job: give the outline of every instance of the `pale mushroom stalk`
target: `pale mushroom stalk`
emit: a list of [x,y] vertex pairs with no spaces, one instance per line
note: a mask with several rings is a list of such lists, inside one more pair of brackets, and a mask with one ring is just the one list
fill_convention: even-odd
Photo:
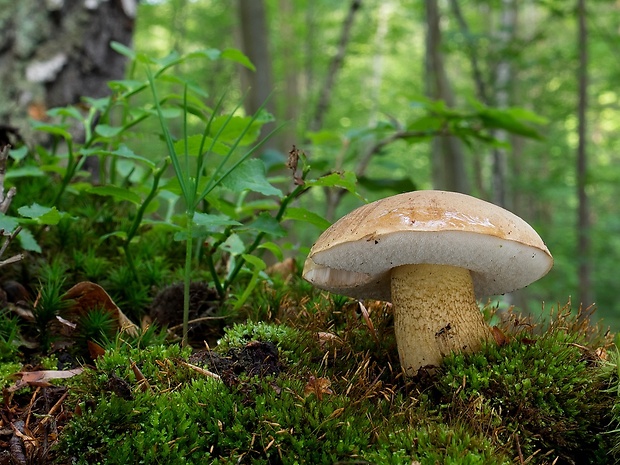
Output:
[[440,365],[442,359],[451,352],[469,352],[478,350],[483,342],[492,336],[489,327],[485,322],[476,302],[472,280],[469,270],[453,266],[445,265],[419,264],[421,265],[404,265],[394,268],[391,272],[391,292],[394,311],[394,328],[401,365],[409,377],[415,375],[420,368]]

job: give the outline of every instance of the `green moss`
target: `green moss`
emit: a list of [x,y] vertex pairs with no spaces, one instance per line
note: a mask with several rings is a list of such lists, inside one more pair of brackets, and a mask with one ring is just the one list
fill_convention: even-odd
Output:
[[440,394],[440,402],[448,418],[467,422],[473,429],[496,437],[503,446],[521,450],[526,458],[532,456],[535,464],[547,454],[569,461],[578,458],[578,463],[597,463],[604,443],[601,433],[604,429],[609,405],[607,397],[602,395],[600,383],[595,375],[596,366],[587,361],[585,341],[578,336],[561,331],[551,331],[533,339],[522,335],[503,347],[488,343],[480,353],[468,355],[452,355],[446,359],[436,387]]
[[[449,356],[437,374],[424,379],[404,380],[397,366],[390,314],[382,307],[369,308],[373,326],[345,303],[338,309],[316,307],[316,316],[331,336],[324,338],[316,333],[314,323],[305,320],[302,329],[280,324],[250,321],[228,328],[216,350],[223,358],[232,350],[242,350],[256,341],[273,343],[278,349],[282,368],[265,377],[251,377],[242,372],[221,382],[184,365],[191,352],[175,345],[132,348],[118,342],[116,347],[96,361],[97,369],[87,371],[74,385],[71,399],[82,411],[65,427],[58,450],[64,452],[59,459],[76,463],[225,463],[281,464],[288,463],[331,464],[341,462],[400,464],[505,464],[523,461],[533,464],[568,463],[614,463],[610,444],[615,435],[603,433],[620,423],[611,423],[612,403],[618,392],[606,392],[617,375],[617,364],[602,371],[594,350],[601,341],[586,338],[588,331],[576,330],[569,324],[553,324],[540,333],[506,331],[510,342],[502,346],[488,344],[477,354]],[[135,367],[149,383],[140,382]]]
[[418,428],[408,428],[382,436],[377,449],[363,455],[363,457],[371,463],[390,465],[410,464],[416,462],[422,465],[433,465],[437,464],[450,465],[497,465],[513,463],[505,455],[496,449],[488,439],[478,435],[472,435],[466,428],[461,425],[453,427],[443,424],[432,424]]
[[296,365],[300,363],[307,363],[312,351],[317,348],[317,344],[308,333],[288,326],[268,323],[247,321],[241,324],[236,324],[226,329],[225,334],[219,343],[218,350],[225,351],[232,347],[240,347],[252,341],[270,342],[276,345],[280,352],[280,356],[290,365]]
[[22,366],[20,362],[5,362],[0,364],[0,388],[4,389],[5,388],[13,384],[15,380],[12,375],[20,371]]

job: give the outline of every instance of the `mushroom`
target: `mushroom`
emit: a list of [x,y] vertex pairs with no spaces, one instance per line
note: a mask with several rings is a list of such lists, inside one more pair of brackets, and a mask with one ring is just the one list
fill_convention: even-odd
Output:
[[415,376],[421,367],[438,367],[444,357],[451,352],[472,352],[478,350],[484,341],[492,339],[492,334],[477,304],[476,297],[504,294],[522,288],[544,276],[552,268],[553,258],[542,240],[533,228],[522,219],[501,207],[464,194],[443,191],[427,190],[400,194],[364,205],[341,218],[322,234],[312,248],[304,266],[303,277],[318,288],[353,297],[389,301],[393,304],[395,333],[401,365],[408,376]]

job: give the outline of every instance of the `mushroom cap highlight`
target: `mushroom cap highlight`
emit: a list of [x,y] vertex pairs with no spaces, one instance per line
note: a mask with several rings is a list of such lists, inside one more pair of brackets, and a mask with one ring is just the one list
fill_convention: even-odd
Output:
[[339,294],[355,297],[391,301],[390,270],[395,267],[408,264],[452,265],[470,270],[477,297],[508,293],[526,286],[544,276],[552,267],[553,259],[542,239],[530,225],[518,216],[494,204],[461,193],[433,190],[404,193],[376,201],[360,207],[340,219],[322,234],[312,248],[304,266],[303,277],[317,287]]

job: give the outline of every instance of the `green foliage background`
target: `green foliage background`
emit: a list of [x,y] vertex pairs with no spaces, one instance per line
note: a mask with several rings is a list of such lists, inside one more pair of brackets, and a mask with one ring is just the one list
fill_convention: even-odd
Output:
[[[573,1],[519,2],[519,27],[516,38],[506,49],[498,49],[494,35],[500,12],[500,1],[459,2],[471,33],[462,33],[446,2],[441,2],[446,67],[460,107],[467,108],[476,92],[467,47],[476,49],[484,77],[491,76],[499,57],[510,61],[513,77],[510,92],[512,102],[544,118],[547,123],[537,125],[544,137],[540,140],[510,137],[508,184],[513,198],[512,209],[536,227],[556,259],[553,271],[541,281],[529,287],[526,301],[529,311],[539,311],[541,299],[551,304],[577,297],[576,232],[576,185],[577,25]],[[273,94],[276,118],[281,121],[289,102],[284,92],[286,75],[293,73],[300,77],[296,104],[297,116],[285,130],[294,132],[298,146],[308,152],[312,165],[329,171],[341,159],[344,169],[354,169],[363,146],[376,138],[379,122],[414,120],[424,93],[424,44],[425,22],[422,3],[408,0],[386,2],[375,0],[362,2],[322,130],[313,134],[307,130],[331,58],[334,54],[349,2],[334,3],[328,0],[294,1],[291,10],[283,12],[281,1],[267,0],[270,48],[275,90]],[[589,168],[588,192],[592,207],[593,285],[599,317],[616,330],[620,325],[620,305],[616,296],[618,262],[620,258],[620,219],[618,203],[620,174],[618,127],[620,123],[617,84],[620,74],[617,58],[620,41],[617,31],[620,9],[612,0],[589,2],[590,53]],[[136,50],[162,56],[173,48],[183,52],[206,47],[239,47],[236,4],[220,1],[154,0],[141,3],[135,38]],[[369,201],[407,188],[432,188],[429,139],[390,143],[372,162],[369,170],[375,179],[390,179],[392,183],[360,186]],[[229,89],[232,103],[244,93],[237,65],[222,61],[211,69],[186,64],[193,79],[206,89]],[[475,141],[467,148],[467,163],[470,179],[479,179],[472,194],[488,198],[490,186],[490,149]],[[315,228],[294,231],[301,245],[307,245],[321,232]],[[346,196],[334,216],[340,216],[361,203],[354,196]],[[380,15],[388,14],[388,32],[380,44],[376,39]],[[310,205],[324,205],[324,192],[317,190],[304,200]],[[379,86],[373,87],[373,67],[380,56],[383,69]],[[285,26],[291,29],[294,41],[283,33]]]

